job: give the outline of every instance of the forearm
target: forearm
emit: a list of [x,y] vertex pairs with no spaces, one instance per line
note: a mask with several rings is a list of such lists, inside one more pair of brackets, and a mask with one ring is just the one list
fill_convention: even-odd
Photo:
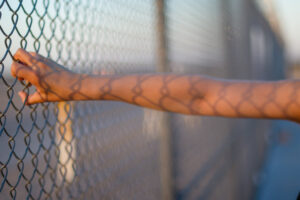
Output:
[[201,111],[204,115],[208,115],[232,117],[264,118],[269,119],[285,119],[299,122],[300,116],[300,101],[299,97],[300,81],[296,80],[272,81],[242,81],[220,80],[216,81],[210,92],[206,95],[206,99],[202,102]]
[[204,77],[200,76],[169,74],[137,74],[133,75],[123,75],[101,76],[89,76],[84,82],[82,90],[82,95],[72,100],[117,100],[141,106],[160,110],[183,113],[186,114],[199,114],[198,105],[201,100],[211,85],[210,80]]
[[263,81],[230,81],[204,77],[199,75],[154,74],[141,74],[143,75],[97,76],[91,76],[86,82],[86,96],[82,99],[103,100],[116,100],[154,109],[190,114],[213,116],[236,117],[263,118],[288,119],[298,121],[300,114],[300,102],[298,97],[300,81],[292,80],[267,82]]

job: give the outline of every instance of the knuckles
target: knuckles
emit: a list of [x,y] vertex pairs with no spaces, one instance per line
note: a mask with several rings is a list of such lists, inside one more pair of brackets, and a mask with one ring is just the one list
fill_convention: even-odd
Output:
[[11,66],[11,75],[14,77],[16,77],[16,62],[13,62]]
[[39,55],[35,52],[29,52],[30,55],[34,57],[37,57]]
[[18,48],[13,57],[17,60],[21,60],[22,56],[24,56],[25,52],[25,50],[21,48]]
[[19,47],[14,55],[16,55],[14,56],[21,55],[24,53],[24,49],[20,48]]

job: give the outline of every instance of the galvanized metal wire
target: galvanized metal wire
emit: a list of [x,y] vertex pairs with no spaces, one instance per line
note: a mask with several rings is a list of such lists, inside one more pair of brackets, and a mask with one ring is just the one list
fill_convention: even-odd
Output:
[[[9,67],[15,51],[19,47],[39,53],[75,71],[80,72],[99,74],[107,74],[124,72],[153,71],[154,67],[154,31],[153,2],[149,1],[114,1],[36,1],[2,1],[0,7],[2,15],[0,30],[1,34],[0,38],[3,46],[1,53],[1,156],[0,162],[1,174],[0,198],[25,199],[98,199],[99,196],[112,198],[127,192],[123,190],[122,181],[126,176],[135,178],[128,182],[134,184],[133,180],[144,180],[128,174],[136,173],[142,169],[147,169],[155,174],[157,162],[149,163],[149,159],[155,151],[148,151],[158,140],[145,140],[145,135],[141,134],[142,129],[143,110],[117,104],[81,103],[77,104],[69,103],[52,104],[48,103],[29,106],[23,105],[18,98],[17,91],[23,89],[29,92],[33,91],[9,76]],[[145,163],[140,165],[135,170],[131,169],[135,162]],[[146,150],[139,151],[128,149],[130,145],[133,147]],[[154,196],[160,194],[157,188],[157,192],[150,195]],[[135,122],[139,122],[139,126],[132,126]],[[129,139],[135,136],[135,140]],[[121,174],[123,178],[116,175]]]
[[[164,125],[160,113],[117,102],[79,102],[43,103],[26,107],[20,100],[16,92],[24,90],[31,94],[34,89],[11,77],[9,72],[14,52],[20,47],[43,55],[74,71],[93,74],[123,74],[128,73],[155,72],[157,68],[157,14],[155,0],[115,0],[93,0],[89,1],[75,0],[56,1],[44,0],[29,0],[11,1],[3,0],[0,4],[1,17],[0,22],[0,177],[0,199],[158,199],[162,196],[161,165],[160,159],[161,149],[160,133]],[[236,121],[224,119],[210,119],[192,116],[174,115],[171,122],[174,174],[174,197],[181,199],[217,199],[225,194],[232,199],[242,199],[250,192],[240,185],[252,188],[254,184],[249,179],[255,174],[262,159],[266,143],[263,137],[268,133],[266,124],[253,121]],[[243,31],[245,26],[249,31],[253,27],[262,31],[269,39],[268,43],[274,46],[274,54],[267,58],[268,64],[261,67],[269,71],[276,62],[277,77],[281,76],[284,63],[282,49],[269,27],[264,24],[263,17],[257,14],[250,15],[247,24],[239,15],[245,7],[242,3],[236,4],[236,0],[188,1],[167,0],[165,4],[167,52],[166,59],[170,64],[170,71],[184,73],[200,73],[223,77],[245,77],[245,71],[254,66],[242,64],[243,50],[256,49],[258,41],[252,41],[253,48],[239,43],[249,36]],[[261,74],[254,70],[252,78],[259,76],[267,79],[276,78],[265,72]],[[254,128],[253,124],[260,127],[260,131]],[[254,147],[258,147],[256,152],[251,152]],[[253,57],[254,62],[260,58]],[[254,5],[251,11],[256,12]],[[235,61],[228,64],[228,60]]]

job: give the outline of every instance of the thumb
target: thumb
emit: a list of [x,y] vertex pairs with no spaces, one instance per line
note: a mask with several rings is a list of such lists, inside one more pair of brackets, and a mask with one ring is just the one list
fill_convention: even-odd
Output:
[[41,96],[37,91],[30,95],[29,95],[25,92],[23,91],[21,91],[18,93],[23,103],[27,104],[25,105],[30,105],[32,104],[44,102],[43,98]]

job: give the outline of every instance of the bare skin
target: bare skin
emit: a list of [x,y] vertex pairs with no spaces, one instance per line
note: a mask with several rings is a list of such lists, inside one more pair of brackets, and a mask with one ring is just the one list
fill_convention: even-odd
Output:
[[66,69],[62,66],[40,55],[20,49],[14,55],[15,60],[12,65],[11,70],[12,76],[17,77],[21,80],[26,80],[36,87],[36,92],[29,96],[23,91],[19,92],[20,97],[27,104],[32,104],[44,102],[70,101],[87,100],[116,100],[154,109],[196,115],[234,117],[261,118],[272,119],[285,119],[300,122],[300,80],[264,81],[238,81],[217,79],[196,75],[185,75],[168,73],[164,74],[102,75],[100,76],[74,73]]

